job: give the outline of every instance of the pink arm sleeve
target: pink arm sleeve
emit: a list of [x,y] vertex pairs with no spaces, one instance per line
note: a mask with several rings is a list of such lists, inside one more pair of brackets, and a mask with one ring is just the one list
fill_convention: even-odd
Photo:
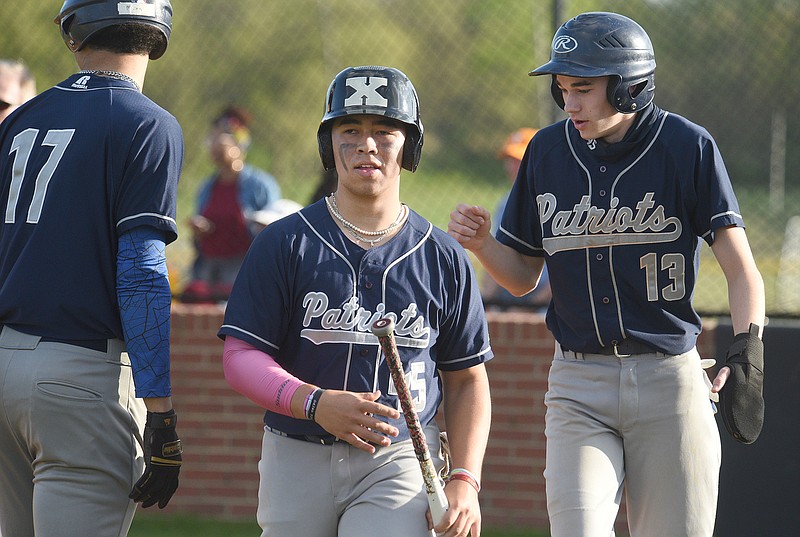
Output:
[[227,335],[225,340],[223,354],[223,366],[225,379],[232,388],[265,409],[292,417],[291,404],[292,397],[297,389],[305,383],[287,372],[268,354],[239,339]]

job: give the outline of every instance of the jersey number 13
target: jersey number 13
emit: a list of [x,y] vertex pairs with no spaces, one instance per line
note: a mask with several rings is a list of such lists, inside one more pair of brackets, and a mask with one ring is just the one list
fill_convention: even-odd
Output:
[[645,273],[648,301],[654,302],[659,300],[660,296],[666,301],[674,301],[683,299],[686,293],[685,282],[685,259],[682,254],[674,253],[668,253],[661,256],[660,270],[667,271],[667,276],[671,283],[659,290],[658,285],[658,275],[659,267],[657,254],[652,252],[640,257],[640,267]]

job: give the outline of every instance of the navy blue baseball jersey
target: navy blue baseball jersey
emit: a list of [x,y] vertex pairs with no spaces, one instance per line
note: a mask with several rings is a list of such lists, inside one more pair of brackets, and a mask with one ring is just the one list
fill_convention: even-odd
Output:
[[[352,243],[338,228],[322,200],[269,226],[256,238],[237,277],[219,335],[236,337],[273,356],[282,367],[302,380],[323,388],[361,392],[382,391],[379,403],[401,409],[376,337],[371,334],[371,323],[387,315],[396,321],[395,339],[422,425],[434,419],[442,397],[438,370],[451,371],[476,366],[492,358],[485,315],[474,271],[464,250],[451,237],[411,210],[405,227],[384,245],[366,250]],[[318,424],[267,411],[264,423],[288,434],[325,434]],[[398,441],[410,437],[402,417],[390,422],[401,431]]]
[[137,90],[131,82],[101,76],[79,73],[31,100],[0,125],[0,206],[4,219],[0,228],[0,322],[20,331],[45,337],[75,340],[124,339],[116,297],[117,244],[119,235],[139,226],[148,226],[159,231],[167,244],[176,238],[175,205],[178,179],[183,159],[182,131],[175,118]]
[[640,116],[621,142],[609,145],[596,140],[583,140],[570,121],[565,120],[540,131],[529,144],[496,237],[501,242],[528,256],[545,256],[554,297],[547,314],[547,323],[556,340],[567,349],[579,352],[594,352],[630,337],[669,354],[680,354],[693,348],[702,325],[691,303],[699,265],[700,237],[711,245],[715,230],[727,226],[744,226],[731,183],[716,143],[705,129],[683,118],[650,105]]

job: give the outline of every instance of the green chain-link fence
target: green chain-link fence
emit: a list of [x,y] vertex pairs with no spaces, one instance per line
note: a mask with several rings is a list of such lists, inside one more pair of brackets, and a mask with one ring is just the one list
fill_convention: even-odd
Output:
[[[800,1],[791,0],[286,0],[174,0],[174,30],[167,55],[150,65],[144,90],[155,101],[173,113],[184,127],[186,160],[180,188],[179,219],[182,226],[192,213],[197,186],[212,168],[203,143],[210,120],[224,106],[232,102],[248,108],[255,118],[250,162],[276,175],[286,196],[306,204],[322,173],[316,147],[316,132],[328,83],[339,70],[349,65],[379,64],[401,68],[414,82],[420,95],[426,137],[422,163],[416,174],[403,174],[402,199],[443,228],[454,205],[462,201],[493,207],[508,187],[496,152],[508,133],[521,126],[541,127],[563,117],[550,98],[547,79],[527,77],[527,72],[548,59],[550,42],[557,24],[583,11],[617,11],[643,24],[653,41],[658,61],[656,103],[705,126],[718,141],[739,197],[755,256],[766,282],[768,311],[771,316],[800,314],[800,129],[800,70],[791,50],[800,32]],[[22,59],[32,68],[41,91],[77,69],[52,20],[62,4],[60,0],[1,0],[0,5],[0,57]],[[707,246],[701,256],[701,277],[694,300],[703,313],[724,313],[727,309],[727,286]],[[182,229],[182,236],[168,251],[170,266],[178,273],[186,271],[194,256],[189,233]]]

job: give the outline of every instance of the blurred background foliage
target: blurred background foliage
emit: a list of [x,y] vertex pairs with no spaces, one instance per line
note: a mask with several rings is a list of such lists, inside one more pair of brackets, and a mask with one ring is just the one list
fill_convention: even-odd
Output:
[[[766,281],[770,316],[800,316],[800,128],[800,68],[792,51],[800,31],[800,1],[796,0],[325,0],[172,0],[175,14],[172,38],[166,56],[150,65],[144,93],[176,116],[185,131],[186,159],[179,194],[180,239],[168,249],[169,262],[179,284],[194,255],[185,222],[192,213],[198,183],[213,170],[204,143],[210,121],[226,105],[233,103],[246,107],[255,117],[249,162],[270,171],[279,180],[285,196],[306,205],[322,174],[315,139],[327,86],[335,74],[348,65],[390,65],[406,72],[419,92],[426,140],[418,172],[403,174],[402,198],[439,227],[446,227],[449,213],[457,202],[480,203],[492,209],[508,187],[496,152],[509,132],[522,126],[541,127],[564,117],[551,100],[547,79],[527,77],[528,71],[547,61],[554,28],[568,18],[585,11],[616,11],[635,19],[648,31],[657,53],[656,103],[705,126],[718,141],[740,200],[755,256]],[[40,92],[77,70],[52,20],[61,7],[61,0],[1,0],[0,57],[24,60],[35,73]],[[707,314],[726,314],[727,287],[706,245],[701,254],[701,276],[694,300],[699,310]]]

